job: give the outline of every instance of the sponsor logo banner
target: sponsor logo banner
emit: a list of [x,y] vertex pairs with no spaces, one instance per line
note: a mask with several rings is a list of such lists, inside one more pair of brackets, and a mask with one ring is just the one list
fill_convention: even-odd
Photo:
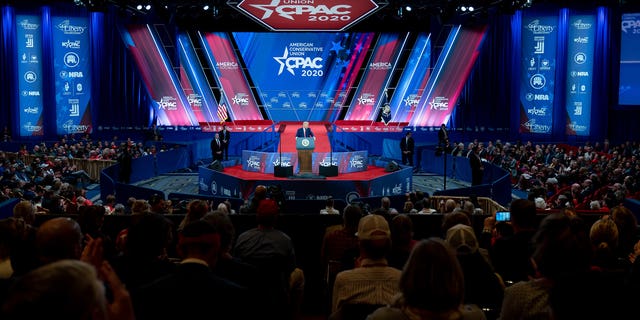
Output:
[[89,32],[88,33],[89,19],[84,17],[76,17],[54,16],[52,20],[53,48],[53,64],[55,79],[57,134],[83,133],[91,130],[91,58]]
[[[319,166],[329,166],[331,165],[338,166],[339,173],[346,173],[367,171],[367,161],[368,151],[357,151],[355,152],[314,152],[312,158],[312,164],[313,172],[318,174]],[[244,171],[274,174],[274,166],[282,165],[283,166],[290,166],[294,167],[294,172],[298,172],[298,162],[297,153],[270,153],[244,150],[242,154],[242,167]]]
[[640,46],[640,13],[626,13],[622,15],[621,22],[620,74],[619,79],[619,92],[618,101],[620,105],[632,106],[636,106],[640,105],[640,75]]
[[565,131],[567,135],[590,136],[591,109],[592,101],[593,65],[593,61],[595,46],[593,39],[595,39],[595,25],[596,19],[595,15],[574,15],[569,17],[568,39],[574,39],[567,44],[567,74],[568,74],[566,86],[566,103],[565,107],[567,116],[567,121]]
[[540,16],[524,13],[522,27],[522,74],[520,94],[520,119],[519,133],[536,133],[551,134],[553,123],[553,110],[555,79],[558,21],[557,15]]
[[24,137],[29,136],[41,136],[44,134],[43,130],[42,105],[43,107],[42,84],[42,66],[41,62],[42,50],[42,37],[41,18],[37,15],[16,15],[16,26],[17,54],[18,60],[17,73],[18,89],[20,93],[18,99],[18,107],[20,128],[19,129],[19,135]]

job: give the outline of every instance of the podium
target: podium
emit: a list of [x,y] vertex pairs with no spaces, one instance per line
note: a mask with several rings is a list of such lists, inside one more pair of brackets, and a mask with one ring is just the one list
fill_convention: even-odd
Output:
[[298,150],[299,174],[312,173],[312,154],[315,147],[315,140],[311,137],[296,137],[296,149]]

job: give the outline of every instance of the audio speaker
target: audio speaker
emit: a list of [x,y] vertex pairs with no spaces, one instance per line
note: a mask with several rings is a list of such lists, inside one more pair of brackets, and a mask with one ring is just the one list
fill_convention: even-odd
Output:
[[274,176],[277,177],[286,177],[293,176],[293,166],[283,166],[277,165],[279,166],[274,166]]
[[385,168],[386,173],[387,172],[392,172],[396,171],[400,169],[400,166],[394,161],[389,161]]
[[319,166],[319,175],[327,177],[331,177],[338,176],[338,166],[330,165],[332,166]]
[[224,170],[224,167],[221,161],[217,160],[213,161],[208,167],[210,169],[221,172]]

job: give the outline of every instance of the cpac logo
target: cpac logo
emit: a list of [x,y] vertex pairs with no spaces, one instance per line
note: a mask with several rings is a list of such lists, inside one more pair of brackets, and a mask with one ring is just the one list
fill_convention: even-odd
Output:
[[235,105],[245,105],[243,106],[249,105],[249,100],[248,95],[247,95],[243,93],[237,93],[232,99],[232,103]]
[[337,159],[333,158],[335,159],[322,158],[324,159],[320,162],[319,161],[319,165],[324,167],[328,167],[334,165],[332,166],[337,166],[338,162],[337,163]]
[[629,29],[631,29],[635,30],[639,28],[640,28],[640,20],[638,20],[626,19],[622,21],[621,26],[621,30],[625,33],[627,33]]
[[349,164],[351,168],[364,168],[365,166],[364,157],[356,155],[349,161]]
[[177,110],[177,103],[176,98],[169,96],[165,96],[161,98],[162,99],[158,102],[159,108],[159,109],[164,110]]
[[259,158],[255,156],[252,156],[247,159],[247,167],[250,169],[260,170],[260,160]]
[[415,94],[411,94],[406,98],[404,100],[405,104],[410,107],[417,106],[420,100],[420,96]]
[[273,57],[275,61],[280,64],[278,74],[278,76],[281,75],[286,65],[287,70],[290,74],[295,76],[295,72],[294,69],[323,69],[323,58],[319,57],[314,58],[306,57],[289,57],[289,52],[286,46],[282,57]]
[[200,95],[196,94],[190,94],[187,98],[188,101],[191,106],[195,106],[198,107],[202,106],[202,98]]
[[373,95],[368,93],[365,93],[356,100],[358,100],[358,104],[363,105],[372,105],[375,103],[375,99]]
[[280,159],[276,159],[273,163],[274,166],[278,166],[281,165],[283,167],[290,167],[292,166],[291,161],[289,158],[285,158],[287,159],[282,159],[282,163],[280,163]]
[[449,99],[445,97],[434,97],[432,101],[430,103],[429,101],[430,109],[431,110],[445,111],[448,110],[448,101]]
[[379,7],[374,1],[370,0],[242,0],[235,8],[255,19],[255,20],[273,30],[342,30],[353,23],[376,11]]
[[401,194],[402,192],[402,186],[401,184],[397,184],[392,188],[391,193],[395,195],[396,194]]

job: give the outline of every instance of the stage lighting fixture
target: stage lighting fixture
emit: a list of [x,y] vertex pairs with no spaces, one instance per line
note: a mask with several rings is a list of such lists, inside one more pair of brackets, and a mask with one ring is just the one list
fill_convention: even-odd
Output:
[[152,7],[151,4],[147,4],[145,7],[145,8],[147,11],[151,10]]
[[143,6],[140,4],[139,3],[136,7],[137,10],[142,10]]
[[207,11],[208,9],[209,11],[209,5],[204,5],[203,8],[203,10]]
[[412,7],[408,5],[406,7],[405,5],[405,9],[407,12],[411,12],[412,11]]
[[460,9],[460,11],[465,12],[467,11],[467,7],[466,6],[462,6],[458,9]]
[[473,12],[474,11],[474,7],[473,6],[469,6],[468,9],[469,12]]

